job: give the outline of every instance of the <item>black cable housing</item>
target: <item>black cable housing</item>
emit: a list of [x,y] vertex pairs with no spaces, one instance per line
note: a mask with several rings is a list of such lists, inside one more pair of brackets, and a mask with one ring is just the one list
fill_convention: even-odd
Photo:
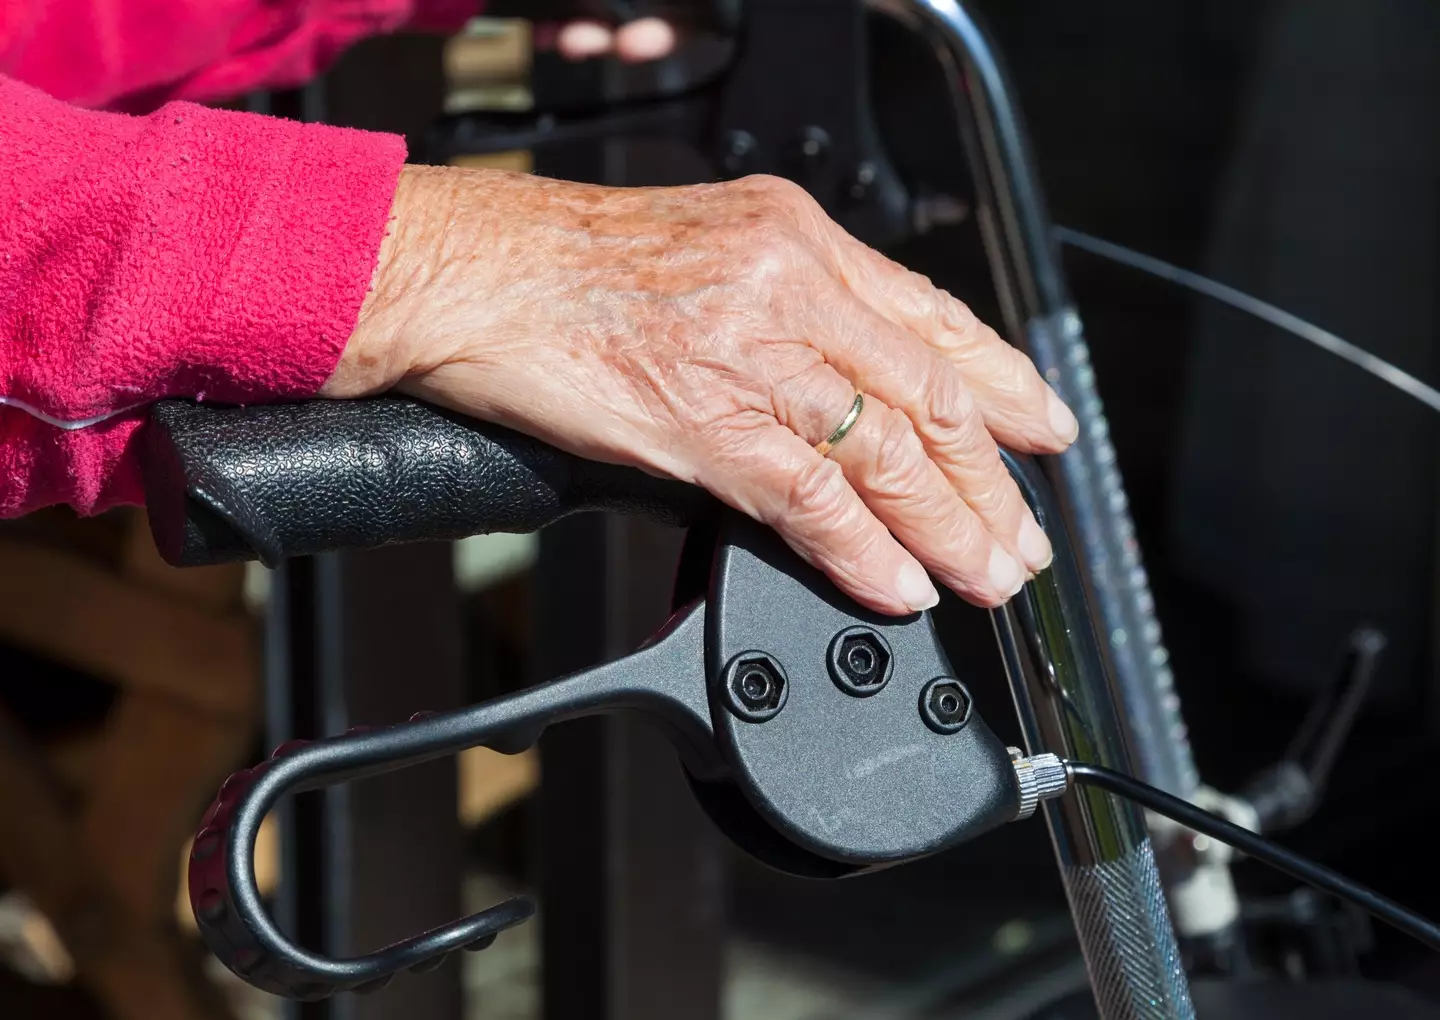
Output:
[[1274,842],[1187,802],[1121,773],[1100,766],[1066,760],[1065,768],[1075,782],[1100,788],[1138,804],[1198,832],[1231,846],[1304,882],[1355,904],[1380,920],[1412,936],[1432,949],[1440,951],[1440,925],[1341,875],[1285,848]]

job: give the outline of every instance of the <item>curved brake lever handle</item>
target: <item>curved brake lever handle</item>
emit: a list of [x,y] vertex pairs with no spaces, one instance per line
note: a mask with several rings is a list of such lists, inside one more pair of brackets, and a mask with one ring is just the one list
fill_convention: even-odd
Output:
[[531,745],[549,724],[582,716],[620,710],[643,713],[664,726],[694,775],[704,778],[718,775],[704,679],[703,647],[704,611],[700,604],[677,615],[655,641],[626,658],[493,701],[440,715],[419,714],[405,724],[368,731],[360,727],[340,737],[283,744],[268,761],[229,778],[205,816],[193,844],[188,870],[189,898],[205,944],[228,969],[258,988],[290,999],[315,1000],[343,991],[365,993],[381,989],[400,971],[423,973],[439,966],[455,951],[487,949],[498,933],[522,923],[534,913],[534,902],[522,896],[365,955],[343,959],[328,958],[300,947],[282,933],[267,914],[255,878],[253,854],[261,822],[280,797],[415,765],[480,745],[513,754]]
[[[354,729],[343,736],[299,748],[300,740],[279,747],[269,761],[228,778],[205,816],[193,844],[188,867],[188,897],[203,939],[212,953],[232,972],[264,991],[291,999],[316,1000],[344,990],[365,993],[381,989],[402,969],[420,973],[439,966],[453,951],[487,949],[498,933],[528,919],[536,909],[528,897],[515,897],[488,909],[363,956],[331,960],[296,945],[282,934],[266,913],[255,878],[253,858],[257,833],[266,813],[282,793],[318,786],[337,753],[354,752],[368,743],[388,748],[392,734],[384,730],[368,735]],[[404,730],[404,737],[415,739],[414,728]],[[420,749],[416,761],[432,756]]]

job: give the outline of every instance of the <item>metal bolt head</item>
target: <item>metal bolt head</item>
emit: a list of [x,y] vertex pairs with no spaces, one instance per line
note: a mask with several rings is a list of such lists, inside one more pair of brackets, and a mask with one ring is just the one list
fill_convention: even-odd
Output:
[[721,161],[726,172],[732,176],[740,176],[746,173],[753,164],[759,145],[757,139],[745,130],[732,130],[726,134]]
[[932,680],[922,689],[920,700],[920,711],[925,722],[932,730],[943,735],[955,734],[968,723],[972,708],[972,699],[964,684],[954,678],[940,677]]
[[860,202],[866,200],[870,194],[878,176],[878,170],[875,164],[865,160],[856,167],[850,186],[850,196],[853,201]]
[[887,642],[878,632],[866,627],[851,627],[840,632],[833,638],[829,648],[829,669],[833,680],[845,693],[858,697],[868,697],[883,689],[893,674],[893,656]]
[[821,126],[809,125],[802,130],[796,143],[794,155],[795,170],[802,183],[816,181],[822,176],[830,161],[832,142],[828,133]]
[[751,651],[736,655],[726,667],[724,678],[724,691],[727,708],[738,717],[750,722],[764,722],[774,717],[783,708],[788,696],[788,685],[784,670],[774,658],[763,652]]
[[814,125],[805,127],[801,133],[801,154],[808,159],[816,159],[823,158],[831,145],[828,133],[822,128]]

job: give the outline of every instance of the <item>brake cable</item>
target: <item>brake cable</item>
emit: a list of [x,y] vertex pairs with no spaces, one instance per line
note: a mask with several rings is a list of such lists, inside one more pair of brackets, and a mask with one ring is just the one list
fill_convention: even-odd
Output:
[[[1055,759],[1074,783],[1101,788],[1173,820],[1196,832],[1226,844],[1306,883],[1356,905],[1376,918],[1415,938],[1431,949],[1440,951],[1440,925],[1363,886],[1264,837],[1183,800],[1119,772],[1087,763]],[[1041,799],[1059,795],[1046,790]],[[1054,756],[1036,755],[1031,761]]]
[[[1433,950],[1440,951],[1440,925],[1377,893],[1258,834],[1127,775],[1097,765],[1054,758],[1070,781],[1106,790],[1238,850],[1312,886],[1350,902],[1376,918],[1410,935]],[[1124,246],[1072,228],[1055,225],[1051,233],[1060,243],[1173,283],[1255,317],[1333,354],[1440,413],[1440,391],[1417,377],[1325,329],[1239,289]],[[1059,795],[1046,789],[1040,793],[1040,800]]]
[[1061,243],[1171,282],[1251,315],[1331,353],[1440,412],[1440,391],[1411,374],[1335,334],[1261,299],[1202,275],[1104,239],[1067,227],[1056,225],[1051,233]]

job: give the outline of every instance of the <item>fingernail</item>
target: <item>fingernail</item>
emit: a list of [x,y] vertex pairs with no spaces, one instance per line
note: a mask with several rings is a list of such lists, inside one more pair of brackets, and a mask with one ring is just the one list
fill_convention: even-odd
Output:
[[609,51],[613,43],[613,36],[609,29],[599,24],[590,22],[576,22],[565,26],[561,31],[558,40],[558,46],[569,59],[584,59],[601,55]]
[[1021,526],[1017,539],[1018,550],[1031,571],[1039,571],[1049,566],[1053,559],[1053,548],[1048,538],[1035,519],[1027,515]]
[[1050,426],[1056,435],[1064,442],[1071,443],[1079,436],[1079,424],[1074,414],[1059,397],[1055,392],[1049,391],[1047,395],[1047,409]]
[[993,549],[989,561],[988,570],[990,583],[1001,596],[1007,598],[1018,592],[1025,582],[1026,572],[1013,557],[997,544]]
[[662,59],[674,50],[676,43],[675,31],[669,23],[660,18],[648,17],[632,22],[621,29],[616,38],[616,47],[623,59],[638,62]]
[[899,596],[911,610],[917,612],[927,610],[935,606],[939,600],[939,594],[926,572],[917,562],[912,561],[902,566],[897,579],[897,588]]

